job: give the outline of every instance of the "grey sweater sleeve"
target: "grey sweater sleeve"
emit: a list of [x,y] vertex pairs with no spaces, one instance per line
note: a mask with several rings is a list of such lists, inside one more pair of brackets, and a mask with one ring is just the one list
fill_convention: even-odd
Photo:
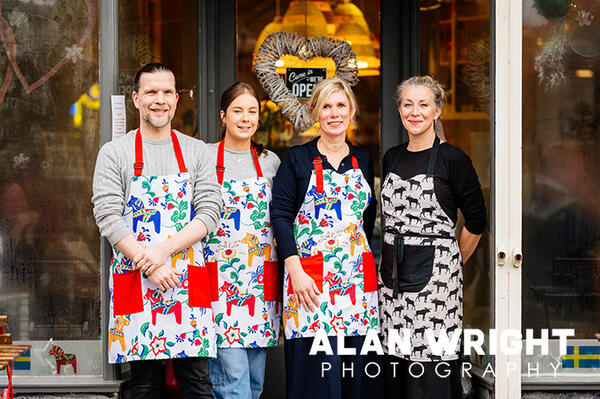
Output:
[[123,170],[125,165],[123,161],[123,155],[113,141],[104,145],[100,150],[98,154],[93,180],[93,194],[92,199],[94,215],[101,235],[106,237],[113,246],[115,244],[132,232],[128,227],[122,217],[127,189],[128,184],[124,182]]
[[[132,232],[121,217],[130,191],[131,181],[134,174],[133,167],[135,156],[135,131],[130,131],[127,135],[105,144],[99,152],[94,174],[92,202],[94,206],[94,213],[100,232],[113,245]],[[221,195],[214,172],[214,166],[209,166],[210,150],[206,143],[180,133],[176,132],[181,146],[183,157],[193,183],[194,191],[193,196],[194,216],[204,223],[209,232],[215,228],[220,217]],[[143,149],[144,163],[143,174],[156,176],[173,174],[179,171],[171,139],[160,141],[150,141],[143,138]]]

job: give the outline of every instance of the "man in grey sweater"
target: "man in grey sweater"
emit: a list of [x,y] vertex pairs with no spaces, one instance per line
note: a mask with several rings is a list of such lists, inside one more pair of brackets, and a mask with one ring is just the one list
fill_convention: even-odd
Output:
[[[110,277],[111,299],[109,327],[109,361],[113,363],[130,362],[132,373],[132,397],[160,398],[161,363],[158,359],[174,359],[175,372],[181,386],[183,397],[213,397],[206,357],[216,354],[210,301],[203,297],[203,291],[208,291],[208,279],[203,262],[202,248],[198,241],[215,228],[220,217],[221,193],[216,180],[213,166],[208,164],[210,149],[204,142],[171,130],[171,121],[175,113],[178,99],[174,74],[166,65],[149,63],[136,74],[132,98],[140,116],[140,128],[103,145],[98,155],[93,184],[94,215],[101,234],[114,246]],[[195,338],[185,340],[186,334]]]

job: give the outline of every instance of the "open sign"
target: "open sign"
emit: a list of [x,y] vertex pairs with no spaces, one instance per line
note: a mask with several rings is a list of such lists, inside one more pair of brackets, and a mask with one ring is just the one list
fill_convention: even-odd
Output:
[[314,85],[321,80],[325,79],[327,75],[326,68],[291,68],[287,67],[285,77],[286,86],[296,97],[304,99],[309,98],[312,94],[312,90]]

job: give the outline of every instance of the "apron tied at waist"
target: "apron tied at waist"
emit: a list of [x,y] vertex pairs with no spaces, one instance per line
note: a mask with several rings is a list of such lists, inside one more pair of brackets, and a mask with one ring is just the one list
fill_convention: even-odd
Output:
[[405,237],[414,238],[424,238],[447,239],[453,239],[453,237],[445,235],[420,234],[418,233],[400,233],[396,228],[389,226],[385,226],[384,233],[394,234],[394,245],[395,249],[393,253],[392,277],[393,285],[393,298],[397,299],[399,294],[398,265],[404,260],[405,246]]

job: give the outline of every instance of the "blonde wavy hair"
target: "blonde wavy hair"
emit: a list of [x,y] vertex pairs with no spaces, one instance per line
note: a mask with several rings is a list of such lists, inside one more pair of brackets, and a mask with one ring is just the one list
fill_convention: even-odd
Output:
[[342,91],[346,96],[348,100],[352,117],[350,121],[351,125],[356,127],[356,116],[358,113],[358,108],[356,98],[353,91],[348,83],[343,79],[336,77],[326,79],[322,80],[313,87],[312,95],[308,104],[310,114],[313,121],[317,121],[322,108],[327,99],[335,92]]

